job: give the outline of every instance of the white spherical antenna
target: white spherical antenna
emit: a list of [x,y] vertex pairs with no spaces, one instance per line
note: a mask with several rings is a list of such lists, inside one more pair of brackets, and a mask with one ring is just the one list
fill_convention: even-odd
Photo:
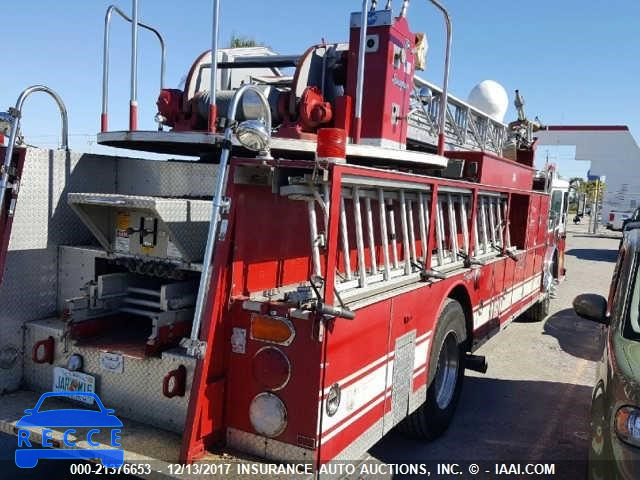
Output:
[[470,93],[467,100],[469,104],[490,116],[496,121],[503,122],[507,111],[509,102],[507,93],[504,87],[498,83],[492,80],[484,80],[475,86]]

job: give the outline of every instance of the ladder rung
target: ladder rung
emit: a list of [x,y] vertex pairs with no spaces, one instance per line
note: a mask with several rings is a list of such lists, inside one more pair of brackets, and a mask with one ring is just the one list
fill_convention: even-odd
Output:
[[450,246],[451,252],[451,258],[454,263],[458,260],[458,252],[457,229],[457,223],[454,204],[453,205],[452,194],[447,194],[448,213],[449,221]]
[[365,263],[364,245],[362,221],[359,190],[357,186],[353,186],[353,192],[354,214],[355,219],[356,233],[357,254],[358,260],[358,275],[360,288],[367,285],[366,262]]
[[410,247],[411,259],[413,262],[417,262],[417,253],[415,235],[415,231],[413,214],[412,201],[408,200],[407,203],[407,209],[408,221],[409,235]]
[[425,215],[426,210],[425,207],[425,200],[423,195],[419,194],[418,198],[418,202],[419,212],[418,210],[419,220],[420,235],[421,245],[421,249],[422,259],[425,263],[427,259],[427,247],[428,241],[426,233],[427,232],[426,228]]
[[317,223],[317,219],[315,205],[315,199],[307,200],[310,229],[310,238],[312,250],[312,256],[314,275],[321,275],[320,250]]
[[344,268],[345,276],[347,280],[352,280],[352,275],[350,263],[350,252],[348,236],[348,231],[346,213],[344,196],[340,198],[340,226],[341,234],[342,246],[344,261]]
[[381,231],[381,237],[384,268],[384,274],[386,279],[390,279],[390,270],[389,247],[389,242],[387,226],[387,220],[385,204],[385,194],[383,190],[379,188],[378,192],[379,214],[379,219]]
[[400,192],[401,223],[402,232],[403,254],[403,261],[406,275],[407,274],[411,273],[410,248],[409,244],[407,214],[406,200],[403,189]]
[[444,265],[444,231],[443,224],[442,207],[442,203],[439,197],[436,201],[436,250],[438,265]]
[[484,197],[480,197],[479,201],[481,206],[480,208],[481,212],[482,236],[482,241],[483,253],[485,254],[489,252],[489,244],[487,228],[487,217],[486,206]]
[[399,264],[398,256],[397,251],[397,240],[396,227],[395,214],[393,206],[389,210],[389,217],[390,237],[391,243],[393,264],[393,268],[398,268]]
[[468,220],[466,204],[467,201],[464,195],[460,195],[460,206],[461,224],[463,236],[463,240],[464,252],[467,256],[470,255],[469,244]]
[[365,206],[367,222],[368,243],[370,251],[371,271],[372,275],[377,274],[377,264],[375,238],[373,226],[373,220],[371,204],[371,200],[368,196],[365,199]]

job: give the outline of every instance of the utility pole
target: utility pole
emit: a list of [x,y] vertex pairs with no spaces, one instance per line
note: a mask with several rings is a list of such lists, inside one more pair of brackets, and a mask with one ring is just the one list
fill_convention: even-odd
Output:
[[592,231],[593,235],[597,233],[598,221],[597,222],[598,216],[598,201],[600,185],[600,176],[596,181],[595,195],[594,196],[592,207],[593,226]]

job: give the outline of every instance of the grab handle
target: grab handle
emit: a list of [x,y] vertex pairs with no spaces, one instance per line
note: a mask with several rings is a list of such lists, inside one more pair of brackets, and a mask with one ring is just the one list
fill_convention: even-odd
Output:
[[163,379],[163,395],[168,398],[172,398],[176,396],[185,396],[186,387],[186,369],[182,364],[177,368],[167,373]]
[[[52,364],[54,359],[54,349],[55,343],[54,338],[50,336],[46,339],[38,341],[33,345],[32,352],[32,360],[34,363],[41,364],[47,363]],[[40,351],[42,351],[42,355],[38,355]]]

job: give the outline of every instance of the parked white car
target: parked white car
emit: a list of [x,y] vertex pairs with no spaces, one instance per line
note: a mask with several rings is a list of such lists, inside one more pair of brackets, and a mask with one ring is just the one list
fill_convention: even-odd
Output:
[[606,226],[607,228],[612,230],[621,231],[623,228],[625,220],[629,219],[633,213],[632,211],[622,211],[610,210],[608,220]]

